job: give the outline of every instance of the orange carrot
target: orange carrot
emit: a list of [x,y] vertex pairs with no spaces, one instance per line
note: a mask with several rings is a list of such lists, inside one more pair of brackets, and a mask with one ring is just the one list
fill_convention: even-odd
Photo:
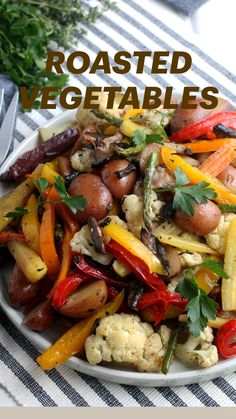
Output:
[[216,151],[212,154],[199,166],[199,170],[213,177],[217,177],[236,157],[236,153],[230,144],[226,143],[223,145]]
[[48,295],[48,298],[52,298],[55,288],[62,280],[66,278],[72,261],[72,253],[71,249],[70,242],[73,236],[73,233],[70,228],[66,225],[64,226],[65,232],[65,233],[62,244],[62,259],[60,271],[57,279],[52,289]]
[[231,145],[232,148],[236,149],[236,138],[223,138],[225,139],[206,140],[202,140],[190,143],[185,143],[186,147],[191,149],[193,153],[202,153],[214,151],[218,150],[222,145],[227,144]]

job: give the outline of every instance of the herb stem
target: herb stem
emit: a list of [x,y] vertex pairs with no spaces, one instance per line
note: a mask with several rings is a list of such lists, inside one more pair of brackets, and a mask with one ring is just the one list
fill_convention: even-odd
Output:
[[162,373],[166,375],[168,373],[172,360],[177,343],[179,334],[183,330],[184,326],[184,323],[180,323],[178,326],[178,328],[173,330],[172,333],[170,340],[168,344],[167,350],[163,360],[161,371]]

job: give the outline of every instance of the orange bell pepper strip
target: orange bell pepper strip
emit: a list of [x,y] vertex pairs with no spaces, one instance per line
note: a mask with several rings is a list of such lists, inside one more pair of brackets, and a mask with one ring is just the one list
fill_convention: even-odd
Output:
[[236,153],[232,147],[227,143],[225,143],[216,151],[207,158],[198,168],[200,170],[204,173],[205,173],[211,176],[216,177],[225,169],[229,166],[229,165],[236,157]]
[[200,140],[195,142],[187,143],[184,144],[186,147],[191,149],[193,153],[199,153],[212,152],[217,150],[223,145],[227,143],[227,144],[231,145],[232,148],[236,149],[236,138],[222,138],[224,139],[206,140]]
[[102,307],[95,313],[87,318],[81,321],[68,330],[64,335],[60,338],[50,347],[37,358],[37,362],[43,370],[49,370],[56,367],[61,364],[65,362],[72,356],[80,353],[84,346],[85,342],[87,338],[91,334],[94,324],[96,320],[116,313],[120,307],[123,301],[124,297],[124,290],[122,290],[113,300],[106,304]]
[[[60,270],[60,260],[57,253],[55,245],[54,233],[55,223],[55,205],[47,201],[44,206],[45,211],[44,211],[40,228],[40,249],[42,258],[46,265],[48,270],[48,274],[53,280],[57,276]],[[53,191],[50,189],[47,199],[48,201],[52,200]]]
[[161,151],[162,158],[164,163],[170,172],[173,174],[176,169],[180,167],[193,184],[197,184],[202,181],[208,182],[210,188],[214,190],[217,196],[214,200],[218,203],[227,203],[236,204],[236,195],[230,192],[218,179],[210,177],[202,172],[197,168],[192,166],[181,158],[180,156],[176,155],[174,150],[166,146],[162,146]]

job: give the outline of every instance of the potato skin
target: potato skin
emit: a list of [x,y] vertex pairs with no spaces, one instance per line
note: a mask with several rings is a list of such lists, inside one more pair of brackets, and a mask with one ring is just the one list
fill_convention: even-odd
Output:
[[77,211],[75,217],[78,222],[82,224],[86,224],[88,216],[94,216],[97,221],[98,221],[107,216],[108,213],[112,206],[113,199],[111,194],[108,188],[104,184],[101,179],[98,175],[90,174],[81,174],[72,181],[68,190],[69,196],[75,196],[82,195],[87,201],[87,205],[83,211]]
[[101,280],[98,280],[80,287],[79,289],[69,297],[64,305],[59,311],[62,315],[67,316],[73,318],[84,318],[92,314],[96,310],[103,306],[107,299],[107,287],[105,281]]
[[17,264],[15,264],[11,276],[8,287],[8,293],[10,304],[14,307],[19,307],[23,306],[27,304],[36,297],[39,291],[39,283],[32,283],[27,280],[23,273],[20,269]]
[[236,192],[236,168],[232,167],[233,166],[228,166],[218,177],[218,178],[230,191],[231,192],[235,194]]
[[119,179],[117,175],[116,176],[116,171],[121,170],[129,166],[130,163],[124,159],[117,159],[111,161],[104,166],[101,172],[101,176],[104,183],[110,191],[115,198],[120,199],[125,195],[131,193],[135,184],[137,178],[137,174],[135,171]]
[[158,157],[161,149],[161,145],[157,143],[149,143],[140,154],[139,157],[139,162],[140,170],[144,173],[148,163],[151,153],[157,153],[157,155]]
[[40,332],[46,330],[51,327],[55,319],[55,314],[53,308],[52,308],[50,300],[47,300],[42,302],[32,309],[26,316],[24,320],[24,323],[32,330]]
[[195,211],[193,216],[189,216],[180,211],[177,211],[174,218],[175,223],[181,228],[191,233],[194,233],[203,236],[209,233],[215,229],[218,225],[220,221],[221,213],[218,207],[212,202],[208,200],[207,204],[195,204]]

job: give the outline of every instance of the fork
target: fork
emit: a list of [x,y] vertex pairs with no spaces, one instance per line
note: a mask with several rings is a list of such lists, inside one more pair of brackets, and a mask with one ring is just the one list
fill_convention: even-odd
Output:
[[[13,97],[4,117],[0,130],[0,167],[8,155],[11,151],[13,144],[14,140],[13,133],[17,108],[19,94],[16,92]],[[4,89],[0,89],[0,113],[1,113],[4,95]]]

